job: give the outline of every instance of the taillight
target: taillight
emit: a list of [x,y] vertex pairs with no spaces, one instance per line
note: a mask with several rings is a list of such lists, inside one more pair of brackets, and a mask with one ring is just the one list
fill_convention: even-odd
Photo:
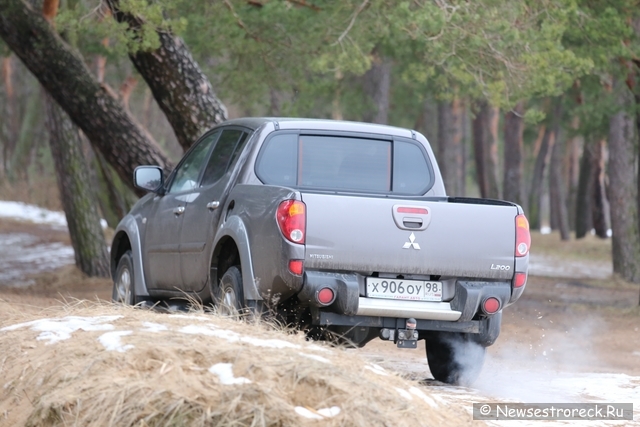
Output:
[[523,273],[517,272],[513,280],[513,287],[515,288],[519,288],[525,285],[527,280],[527,273]]
[[494,314],[500,309],[501,305],[500,301],[496,298],[494,297],[490,297],[486,299],[485,299],[482,305],[482,307],[483,311],[487,314]]
[[531,242],[531,238],[529,230],[529,224],[527,218],[522,214],[517,215],[515,220],[516,224],[516,236],[515,257],[521,257],[527,255],[529,251]]
[[295,200],[284,200],[278,207],[276,215],[277,222],[280,229],[286,239],[294,243],[305,244],[306,224],[306,208],[303,202]]
[[289,263],[289,271],[294,274],[299,276],[302,275],[304,267],[303,260],[290,260]]
[[399,207],[397,210],[398,213],[417,214],[427,215],[429,213],[427,209],[426,208],[410,207]]

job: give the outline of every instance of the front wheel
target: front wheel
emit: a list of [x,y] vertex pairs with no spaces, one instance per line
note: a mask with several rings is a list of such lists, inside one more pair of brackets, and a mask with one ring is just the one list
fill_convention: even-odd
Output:
[[240,314],[244,311],[245,307],[242,276],[238,266],[232,266],[225,272],[220,281],[220,284],[217,291],[217,297],[218,309],[221,314],[231,316],[236,316]]
[[112,295],[112,302],[122,303],[126,305],[135,305],[136,301],[135,294],[134,275],[132,254],[130,250],[123,254],[118,263],[114,280]]
[[427,360],[432,374],[436,380],[449,384],[466,386],[470,385],[477,379],[483,366],[486,349],[472,338],[471,334],[461,333],[430,331],[425,335]]

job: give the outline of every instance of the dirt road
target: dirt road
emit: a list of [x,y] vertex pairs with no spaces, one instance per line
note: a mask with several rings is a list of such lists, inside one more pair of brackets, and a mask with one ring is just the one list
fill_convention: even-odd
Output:
[[[483,373],[472,389],[447,386],[431,381],[422,342],[418,350],[398,350],[391,344],[375,341],[358,351],[372,362],[422,382],[425,387],[436,388],[441,399],[471,406],[472,402],[510,401],[531,402],[635,402],[635,421],[619,423],[613,425],[640,425],[640,309],[638,305],[639,287],[609,278],[606,259],[579,259],[563,260],[555,254],[542,254],[532,260],[533,269],[523,297],[516,305],[505,309],[502,333],[496,344],[489,348]],[[111,290],[109,280],[86,280],[69,264],[73,262],[66,233],[49,227],[0,219],[0,299],[20,306],[25,310],[38,310],[44,306],[59,305],[63,299],[109,299]],[[60,264],[68,265],[48,273],[41,273]],[[525,422],[509,421],[506,425],[532,425]],[[590,422],[591,426],[610,425],[604,422]]]

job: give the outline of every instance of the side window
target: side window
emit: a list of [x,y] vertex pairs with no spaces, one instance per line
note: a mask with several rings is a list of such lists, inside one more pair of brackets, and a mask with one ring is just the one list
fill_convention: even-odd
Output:
[[219,131],[213,133],[202,140],[191,150],[175,173],[175,177],[167,193],[177,193],[192,190],[197,187],[199,175],[212,145],[221,133]]
[[270,184],[286,186],[295,186],[297,181],[298,143],[298,134],[280,134],[271,138],[263,149],[256,171],[257,175],[265,182]]
[[248,135],[244,131],[233,129],[223,131],[221,136],[213,150],[203,176],[201,186],[205,186],[210,185],[218,181],[227,171],[229,167],[233,164],[240,153],[242,146],[246,140]]
[[431,173],[423,152],[417,145],[410,143],[397,141],[394,143],[393,190],[394,193],[416,194],[423,194],[426,190],[431,181]]

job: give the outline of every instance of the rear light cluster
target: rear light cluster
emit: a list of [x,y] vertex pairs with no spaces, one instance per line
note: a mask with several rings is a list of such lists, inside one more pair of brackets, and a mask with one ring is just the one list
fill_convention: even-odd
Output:
[[500,302],[497,298],[493,297],[489,297],[484,300],[482,304],[482,310],[487,314],[493,314],[497,312],[498,312],[501,307],[501,303]]
[[294,243],[303,244],[305,243],[306,228],[306,207],[303,202],[295,200],[284,200],[278,207],[276,217],[279,228],[286,239]]
[[515,257],[522,257],[528,254],[530,248],[531,242],[531,238],[529,228],[529,224],[527,218],[522,214],[516,216],[516,236]]

